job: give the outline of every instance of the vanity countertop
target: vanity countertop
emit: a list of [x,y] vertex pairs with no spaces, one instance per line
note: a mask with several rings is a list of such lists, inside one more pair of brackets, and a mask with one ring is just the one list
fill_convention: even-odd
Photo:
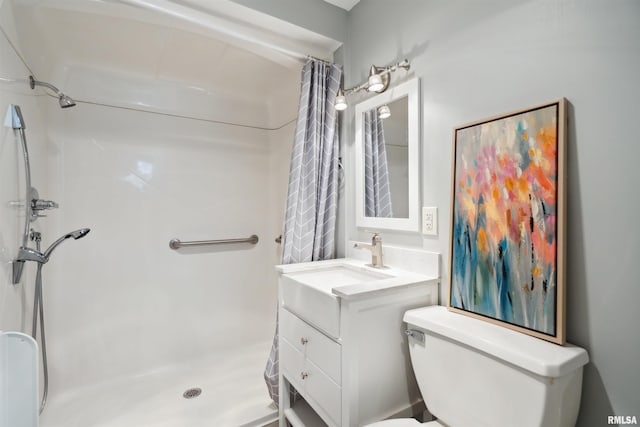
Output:
[[316,290],[332,296],[349,300],[377,296],[382,294],[429,283],[437,283],[439,278],[434,275],[426,275],[412,272],[388,266],[381,268],[374,268],[362,260],[350,258],[341,258],[339,259],[293,264],[279,265],[275,267],[279,273]]

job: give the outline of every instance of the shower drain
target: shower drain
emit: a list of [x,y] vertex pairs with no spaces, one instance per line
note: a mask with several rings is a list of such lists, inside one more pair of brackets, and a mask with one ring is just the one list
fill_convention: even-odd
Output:
[[198,397],[202,392],[202,389],[200,388],[190,388],[183,393],[183,397],[186,399],[190,399]]

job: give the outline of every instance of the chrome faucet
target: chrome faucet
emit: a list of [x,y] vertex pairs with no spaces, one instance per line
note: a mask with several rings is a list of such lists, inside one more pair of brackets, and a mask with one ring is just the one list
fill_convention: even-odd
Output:
[[[16,262],[34,261],[41,264],[44,264],[48,262],[51,254],[55,248],[69,238],[73,238],[76,240],[81,238],[88,234],[90,230],[89,228],[83,228],[66,234],[54,242],[43,252],[26,247],[20,247]],[[40,241],[41,237],[40,232],[32,231],[32,240]]]
[[355,243],[353,248],[366,249],[371,251],[372,257],[371,266],[375,268],[383,268],[382,245],[382,241],[381,237],[378,233],[374,233],[372,237],[372,243],[370,244]]
[[33,199],[31,202],[31,206],[32,210],[41,210],[58,208],[59,206],[57,202],[47,200],[37,199]]

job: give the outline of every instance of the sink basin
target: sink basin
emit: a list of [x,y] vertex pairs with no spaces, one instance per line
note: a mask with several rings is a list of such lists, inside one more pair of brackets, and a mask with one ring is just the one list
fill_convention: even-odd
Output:
[[340,335],[340,293],[336,294],[335,290],[361,286],[365,286],[392,278],[395,276],[387,271],[379,271],[360,265],[348,260],[332,260],[318,262],[281,266],[277,269],[282,273],[281,282],[282,301],[286,308],[332,337],[338,339]]
[[379,269],[374,268],[357,259],[345,258],[332,260],[283,265],[275,267],[280,274],[280,288],[282,304],[290,311],[322,331],[327,335],[336,339],[340,338],[340,306],[343,301],[353,301],[359,299],[376,297],[400,288],[423,284],[427,281],[437,281],[437,277],[430,277],[390,267]]
[[289,276],[301,283],[315,288],[321,291],[331,293],[332,289],[336,287],[356,284],[393,277],[393,276],[382,272],[367,270],[349,265],[345,264],[324,266],[315,269],[290,273]]

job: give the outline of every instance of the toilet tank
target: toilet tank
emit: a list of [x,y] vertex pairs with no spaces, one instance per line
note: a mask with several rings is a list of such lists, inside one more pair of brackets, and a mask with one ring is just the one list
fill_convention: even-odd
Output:
[[449,426],[506,427],[574,426],[578,414],[581,392],[583,366],[589,361],[586,350],[569,344],[560,346],[493,324],[452,312],[441,306],[431,306],[405,312],[404,319],[410,329],[418,332],[409,337],[410,356],[417,381],[427,408],[442,422]]

